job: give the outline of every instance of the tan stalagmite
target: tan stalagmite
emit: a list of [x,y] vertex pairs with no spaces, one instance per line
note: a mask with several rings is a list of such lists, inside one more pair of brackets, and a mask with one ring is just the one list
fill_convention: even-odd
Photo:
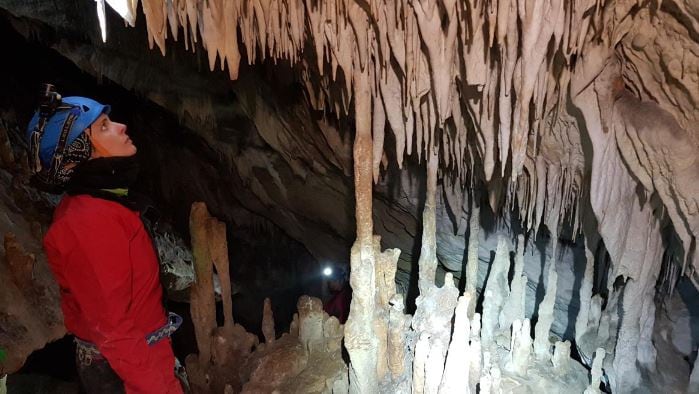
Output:
[[214,295],[212,259],[209,240],[209,224],[211,217],[205,204],[201,202],[194,202],[192,206],[190,216],[190,231],[192,242],[192,252],[194,261],[196,280],[190,291],[190,307],[199,353],[198,357],[200,365],[209,363],[211,356],[211,335],[216,326],[216,316]]
[[266,345],[274,342],[276,338],[274,320],[271,302],[270,298],[265,298],[264,303],[263,311],[262,330]]
[[410,372],[410,366],[405,364],[408,360],[406,336],[410,326],[410,317],[402,312],[404,303],[402,294],[396,294],[391,300],[391,307],[389,313],[389,325],[387,351],[388,365],[393,380],[398,381],[405,374]]
[[234,323],[232,311],[232,301],[229,262],[228,246],[226,235],[226,224],[214,218],[210,218],[208,222],[208,238],[210,255],[217,273],[221,287],[221,296],[223,305],[224,323],[224,328],[231,330]]

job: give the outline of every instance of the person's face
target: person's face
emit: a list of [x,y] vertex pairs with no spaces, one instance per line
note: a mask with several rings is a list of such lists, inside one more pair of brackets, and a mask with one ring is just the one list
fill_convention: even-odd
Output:
[[129,137],[126,133],[127,127],[123,124],[111,121],[106,114],[102,114],[87,130],[92,146],[92,154],[91,158],[110,157],[128,157],[136,154],[137,149]]

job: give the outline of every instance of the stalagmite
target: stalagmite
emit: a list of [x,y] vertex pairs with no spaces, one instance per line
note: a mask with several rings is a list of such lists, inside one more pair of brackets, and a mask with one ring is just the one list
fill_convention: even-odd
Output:
[[429,394],[437,394],[439,391],[439,387],[443,377],[444,367],[444,362],[447,350],[442,341],[431,341],[430,348],[425,368],[425,376],[424,393]]
[[415,347],[415,356],[413,365],[412,388],[412,394],[423,394],[425,391],[426,369],[426,364],[428,359],[429,347],[429,336],[427,333],[423,333],[419,338]]
[[557,341],[554,346],[554,352],[552,357],[552,361],[555,371],[560,375],[565,375],[568,371],[570,359],[570,347],[571,345],[569,341]]
[[501,310],[509,294],[508,277],[507,279],[510,263],[507,242],[503,237],[500,237],[486,286],[483,304],[482,327],[482,340],[485,347],[489,346],[490,342],[495,339],[496,331]]
[[[579,293],[579,301],[580,307],[575,324],[575,341],[580,342],[583,334],[587,331],[590,317],[590,311],[592,300],[592,292],[594,276],[594,259],[587,246],[585,249],[586,262],[585,269]],[[593,322],[593,327],[597,327],[599,323],[599,318],[597,322]]]
[[470,323],[468,317],[468,311],[469,305],[472,301],[470,295],[466,294],[459,298],[455,313],[454,330],[451,341],[449,345],[443,377],[439,389],[439,393],[450,393],[458,391],[470,393],[469,384],[469,371],[468,364],[470,347],[469,349]]
[[468,368],[469,372],[469,387],[471,392],[476,393],[477,385],[482,374],[482,347],[480,339],[481,337],[481,315],[477,312],[471,320],[470,339],[471,340],[469,350],[469,364]]
[[418,281],[418,286],[421,294],[426,295],[434,285],[437,266],[436,243],[436,222],[435,215],[438,158],[435,151],[427,161],[427,185],[425,205],[423,211],[423,223],[422,240],[418,265],[419,272]]
[[[467,255],[466,280],[465,289],[465,293],[470,295],[472,300],[476,300],[477,296],[476,289],[477,291],[478,259],[480,223],[480,209],[475,201],[472,198],[469,223],[469,233]],[[468,314],[469,318],[472,318],[475,311],[476,303],[475,301],[469,304]]]
[[531,326],[529,319],[524,319],[523,321],[515,320],[512,325],[512,334],[510,350],[510,354],[511,358],[508,364],[508,369],[517,374],[524,376],[527,370],[532,349],[532,342],[530,334]]
[[599,347],[595,352],[592,366],[591,375],[590,385],[585,390],[584,394],[594,394],[601,393],[599,389],[602,373],[602,367],[605,356],[605,350]]
[[212,257],[210,252],[208,226],[211,219],[205,204],[200,202],[194,202],[192,206],[190,216],[190,232],[192,240],[192,252],[194,259],[196,281],[190,292],[190,308],[195,329],[195,334],[199,351],[198,359],[200,365],[208,364],[211,356],[211,335],[216,326],[215,315],[216,317],[213,283]]
[[272,310],[270,298],[265,298],[264,303],[263,315],[262,326],[262,330],[266,345],[274,342],[276,338],[273,313]]
[[[554,246],[551,259],[549,262],[549,267],[548,276],[545,288],[546,292],[544,297],[539,306],[537,323],[535,327],[534,344],[534,353],[538,359],[550,360],[551,354],[551,344],[549,337],[551,325],[554,319],[553,313],[556,295],[557,285],[556,259],[555,255],[556,251]],[[556,242],[552,236],[553,242]]]
[[229,270],[229,258],[226,234],[226,224],[214,218],[210,218],[208,222],[208,226],[207,230],[210,254],[212,260],[221,285],[221,296],[223,305],[224,323],[224,327],[230,331],[234,323],[232,311],[231,284]]
[[525,294],[527,283],[527,277],[523,275],[524,265],[524,252],[525,244],[523,235],[519,235],[518,238],[513,277],[510,289],[510,293],[504,305],[499,317],[499,328],[507,331],[515,320],[523,320],[525,317]]
[[388,355],[388,366],[394,380],[398,381],[405,374],[409,371],[408,367],[405,362],[409,361],[407,353],[406,334],[410,325],[410,321],[409,317],[403,313],[403,295],[397,294],[391,299],[391,308],[389,314],[389,326],[387,351]]
[[298,301],[299,321],[299,340],[309,352],[321,351],[321,347],[323,340],[323,323],[322,304],[319,299],[306,296],[302,296]]

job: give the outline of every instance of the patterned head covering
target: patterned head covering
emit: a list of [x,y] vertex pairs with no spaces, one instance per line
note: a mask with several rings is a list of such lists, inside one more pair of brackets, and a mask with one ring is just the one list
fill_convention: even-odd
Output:
[[91,99],[83,97],[67,97],[62,99],[61,105],[49,116],[40,116],[40,111],[36,111],[28,126],[26,135],[29,143],[31,153],[30,162],[33,171],[40,182],[50,187],[63,186],[70,179],[75,166],[89,159],[92,153],[91,143],[84,131],[102,115],[110,112],[110,106],[101,104]]

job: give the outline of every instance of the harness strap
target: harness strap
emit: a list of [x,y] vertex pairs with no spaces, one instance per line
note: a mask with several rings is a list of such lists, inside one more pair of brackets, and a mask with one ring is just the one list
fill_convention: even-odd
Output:
[[[145,336],[146,343],[151,347],[165,338],[170,336],[179,328],[183,321],[183,318],[175,313],[169,311],[168,316],[168,320],[164,325]],[[76,348],[79,360],[85,365],[90,365],[92,361],[97,360],[105,358],[104,357],[95,344],[87,341],[82,340],[76,337],[74,339],[76,344]]]
[[67,106],[63,105],[58,107],[53,113],[40,113],[37,125],[33,131],[31,138],[31,145],[30,147],[32,155],[32,160],[30,160],[30,164],[31,168],[34,173],[40,172],[42,168],[40,157],[40,144],[49,118],[58,111],[74,108],[71,106]]

